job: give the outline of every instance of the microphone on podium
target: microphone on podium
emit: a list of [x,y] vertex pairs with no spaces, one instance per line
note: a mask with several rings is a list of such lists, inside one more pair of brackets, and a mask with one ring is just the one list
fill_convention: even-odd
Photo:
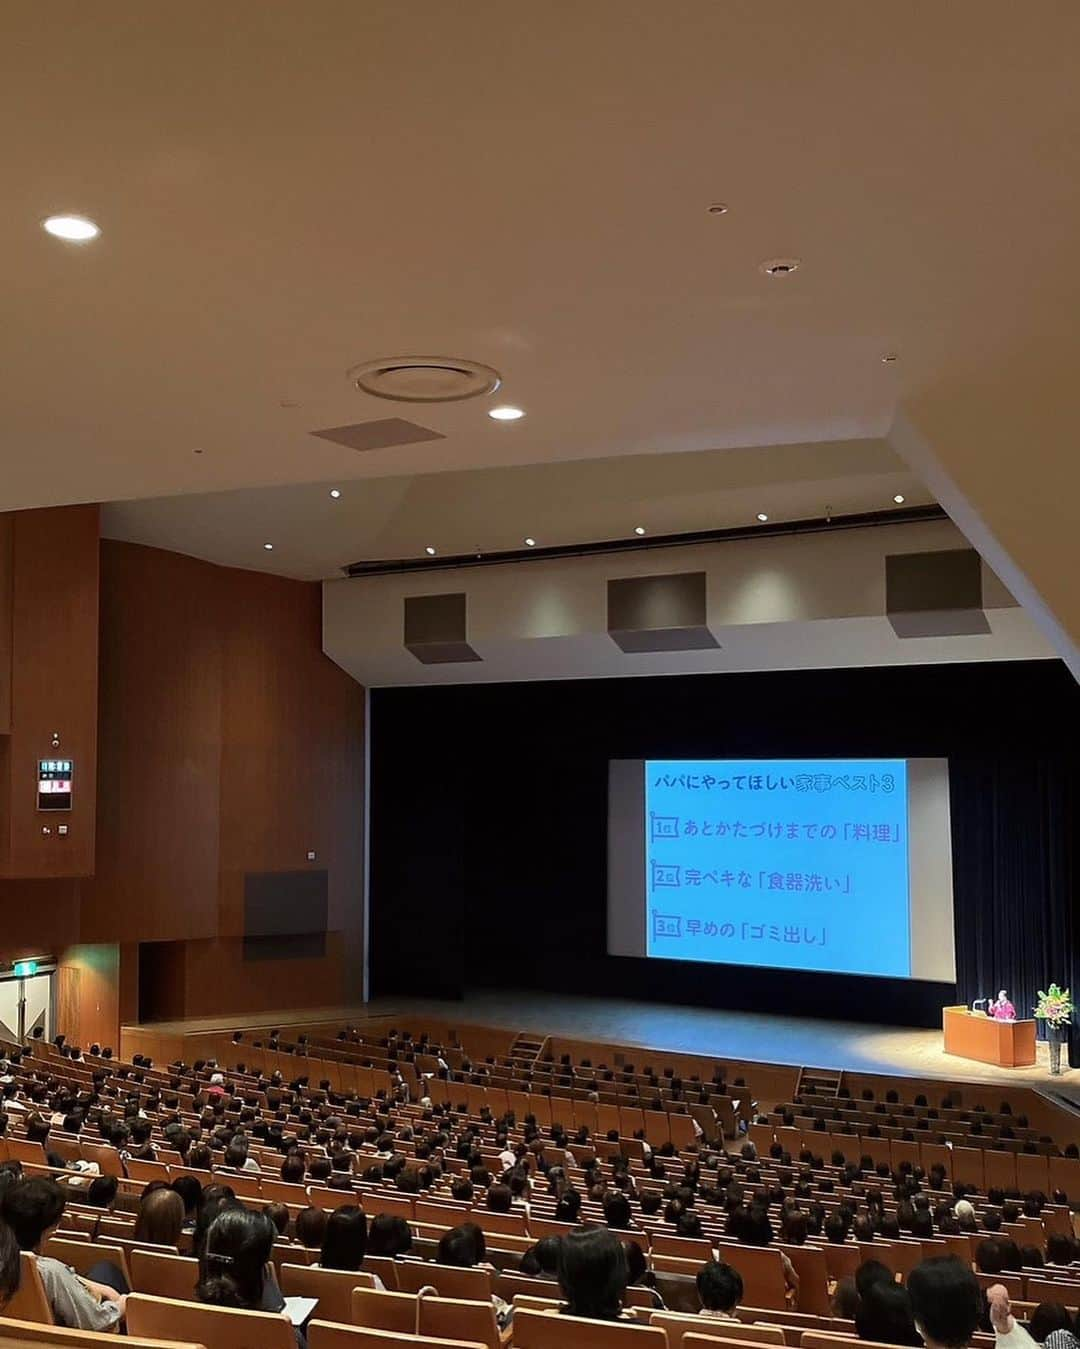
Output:
[[971,1006],[971,1010],[973,1013],[981,1008],[985,1011],[988,1007],[990,999],[986,998],[982,998],[974,1000]]

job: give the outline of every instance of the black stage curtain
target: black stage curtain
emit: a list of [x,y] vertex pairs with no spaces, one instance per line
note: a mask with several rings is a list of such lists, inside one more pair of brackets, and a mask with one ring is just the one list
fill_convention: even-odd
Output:
[[[1060,661],[1035,661],[401,688],[372,691],[371,967],[373,992],[460,997],[467,987],[483,986],[595,995],[941,1027],[941,1005],[1009,989],[1021,1014],[1029,1014],[1036,988],[1057,977],[1080,991],[1080,962],[1074,952],[1078,817],[1075,769],[1080,688]],[[607,774],[610,758],[831,756],[944,757],[950,761],[958,985],[612,957],[606,951]]]
[[[1077,891],[1075,865],[1077,824],[1075,756],[1063,754],[1014,754],[1004,759],[994,754],[958,757],[950,761],[950,788],[954,858],[954,888],[958,1000],[968,1002],[1007,989],[1020,1017],[1031,1016],[1038,990],[1054,980],[1080,993],[1077,982],[1080,965],[1075,948]],[[1080,1034],[1072,1036],[1069,1064],[1080,1065]]]

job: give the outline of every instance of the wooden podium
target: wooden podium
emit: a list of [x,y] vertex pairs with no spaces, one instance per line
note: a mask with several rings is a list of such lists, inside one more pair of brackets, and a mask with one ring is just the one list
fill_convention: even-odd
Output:
[[952,1006],[943,1008],[944,1051],[948,1054],[1005,1067],[1025,1067],[1036,1063],[1036,1025],[1035,1020],[1000,1021],[979,1013],[973,1013],[965,1006]]

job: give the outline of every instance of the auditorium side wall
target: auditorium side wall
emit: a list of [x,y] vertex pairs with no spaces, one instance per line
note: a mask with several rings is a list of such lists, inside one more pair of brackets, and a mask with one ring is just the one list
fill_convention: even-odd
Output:
[[[322,653],[320,586],[211,564],[161,550],[99,538],[96,507],[0,515],[0,891],[5,917],[0,960],[32,954],[58,959],[58,1027],[77,1039],[118,1042],[119,1024],[140,1016],[148,981],[138,975],[143,959],[161,975],[164,1000],[178,1016],[244,1013],[271,1006],[324,1006],[361,998],[363,965],[362,886],[364,690]],[[252,958],[243,941],[245,874],[326,870],[327,903],[325,947],[297,956],[281,942],[274,958]],[[63,731],[62,754],[77,744],[75,805],[64,852],[44,834],[31,797],[34,760],[48,753],[51,730]],[[299,928],[319,925],[301,914]],[[50,676],[57,664],[67,679]]]

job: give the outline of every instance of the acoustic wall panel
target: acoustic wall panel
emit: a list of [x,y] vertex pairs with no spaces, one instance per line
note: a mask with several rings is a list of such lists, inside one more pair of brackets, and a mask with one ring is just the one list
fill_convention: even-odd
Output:
[[983,606],[981,558],[974,549],[955,549],[942,551],[886,555],[886,610],[890,622],[899,637],[910,638],[988,634],[991,630]]
[[478,661],[482,659],[467,642],[467,595],[463,592],[446,594],[405,597],[404,603],[404,645],[421,663],[434,664]]
[[707,626],[707,578],[704,572],[629,577],[609,580],[607,587],[608,615],[607,628],[612,639],[625,653],[662,652],[716,648],[719,644]]

